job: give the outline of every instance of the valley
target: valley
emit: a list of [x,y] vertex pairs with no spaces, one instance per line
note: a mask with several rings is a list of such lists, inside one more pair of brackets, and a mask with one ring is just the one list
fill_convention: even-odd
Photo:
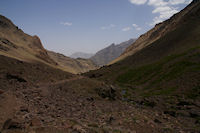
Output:
[[132,39],[117,45],[113,44],[98,52],[94,55],[87,59],[68,57],[62,54],[47,50],[43,46],[38,36],[32,36],[25,33],[4,16],[0,16],[0,133],[199,133],[200,131],[200,0],[192,0],[194,1],[181,11],[162,23],[157,24],[154,28],[142,35],[137,39]]

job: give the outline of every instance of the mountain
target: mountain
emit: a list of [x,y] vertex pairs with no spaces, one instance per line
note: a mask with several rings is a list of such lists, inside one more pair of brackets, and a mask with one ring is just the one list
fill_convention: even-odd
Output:
[[[111,65],[101,68],[101,69],[92,71],[86,74],[87,76],[116,83],[124,86],[128,86],[134,89],[139,89],[138,93],[144,94],[150,92],[153,94],[158,94],[162,92],[162,90],[164,94],[165,89],[175,89],[171,93],[176,93],[182,91],[180,94],[184,93],[189,95],[193,90],[191,89],[200,86],[200,81],[199,77],[200,73],[200,60],[199,55],[200,45],[200,1],[195,0],[183,10],[180,13],[176,14],[169,19],[157,25],[151,30],[142,36],[151,36],[154,41],[150,40],[148,41],[153,42],[144,47],[142,42],[141,45],[142,49],[138,50],[139,45],[135,47],[137,52],[133,53],[117,62]],[[141,36],[136,42],[131,45],[122,55],[127,54],[127,51],[131,50],[141,39]],[[164,29],[168,26],[167,33],[164,34],[162,29]],[[155,41],[156,36],[153,35],[156,35],[160,37]],[[163,28],[157,28],[161,26]]]
[[31,62],[39,62],[44,63],[51,66],[52,67],[58,68],[65,71],[72,73],[80,73],[95,69],[96,67],[92,61],[84,59],[73,59],[57,53],[48,51],[44,48],[38,36],[31,36],[25,33],[11,22],[10,20],[5,17],[1,15],[0,16],[0,55],[4,55],[5,56],[14,58],[22,61]]
[[130,46],[135,40],[136,39],[131,39],[127,41],[116,45],[114,43],[107,47],[99,51],[93,56],[90,58],[93,62],[99,66],[101,66],[105,65],[109,63],[116,58],[122,54],[128,46]]
[[72,58],[76,58],[74,59],[79,58],[88,59],[94,55],[95,54],[90,53],[76,52],[77,53],[73,53],[73,54],[69,56]]
[[194,8],[191,5],[184,10],[177,14],[176,14],[168,20],[158,24],[152,29],[146,33],[142,35],[136,40],[134,44],[127,48],[120,57],[113,61],[111,62],[114,63],[123,59],[133,54],[147,46],[158,40],[164,36],[166,35],[173,30],[177,28],[178,25],[180,25],[180,23],[186,21],[182,19],[184,19],[187,18],[183,16],[186,16],[188,13],[189,15],[190,9]]
[[48,51],[48,55],[56,62],[57,62],[59,66],[60,66],[64,69],[63,70],[73,73],[82,73],[87,72],[87,71],[96,69],[98,67],[91,61],[92,60],[79,58],[75,59],[71,58],[59,53],[56,53],[52,51]]
[[[176,14],[169,19],[157,25],[152,29],[143,35],[134,43],[116,60],[114,64],[104,67],[98,70],[91,71],[85,74],[83,74],[93,79],[97,79],[106,82],[106,83],[118,85],[121,91],[122,96],[122,100],[139,106],[143,105],[156,111],[160,115],[164,115],[171,116],[180,122],[181,127],[184,132],[196,132],[200,131],[199,125],[200,107],[200,40],[200,0],[195,0],[178,14]],[[178,132],[171,128],[169,132]]]

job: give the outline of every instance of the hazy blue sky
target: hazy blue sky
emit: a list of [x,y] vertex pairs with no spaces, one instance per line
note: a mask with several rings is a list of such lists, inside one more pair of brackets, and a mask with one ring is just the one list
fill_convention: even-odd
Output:
[[119,43],[127,40],[131,38],[135,38],[144,33],[155,25],[154,24],[169,18],[170,16],[184,8],[191,0],[0,0],[0,13],[10,19],[25,32],[31,35],[38,35],[43,43],[45,48],[68,55],[74,52],[86,52],[93,53],[113,43]]

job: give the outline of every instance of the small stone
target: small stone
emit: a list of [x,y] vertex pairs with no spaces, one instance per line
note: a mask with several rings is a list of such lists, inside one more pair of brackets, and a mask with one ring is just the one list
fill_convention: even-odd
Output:
[[136,123],[139,124],[140,122],[140,120],[136,120]]
[[75,131],[79,131],[78,132],[83,130],[83,128],[79,125],[74,125],[73,128]]
[[156,119],[153,121],[156,123],[160,123],[158,124],[162,123],[160,120]]
[[36,127],[40,127],[42,125],[40,120],[36,118],[34,118],[33,120],[32,118],[31,125],[31,126]]
[[176,117],[176,112],[174,111],[164,111],[164,114],[168,114],[174,117]]
[[87,101],[94,101],[94,98],[90,97],[91,98],[86,98]]
[[70,121],[66,121],[62,123],[63,127],[67,129],[70,128],[72,128],[72,123],[68,122]]
[[29,112],[28,108],[25,106],[21,106],[20,109],[21,112]]
[[110,116],[112,117],[109,117],[108,123],[111,123],[115,120],[114,117]]

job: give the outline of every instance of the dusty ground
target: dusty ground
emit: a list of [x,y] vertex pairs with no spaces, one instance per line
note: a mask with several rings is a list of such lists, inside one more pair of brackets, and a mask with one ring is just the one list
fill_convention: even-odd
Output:
[[[140,99],[133,101],[128,101],[122,98],[120,90],[117,86],[105,84],[103,81],[99,81],[81,76],[68,75],[68,73],[60,72],[59,70],[55,73],[52,69],[44,66],[36,65],[37,69],[31,64],[20,62],[25,67],[16,67],[12,71],[13,65],[19,66],[19,61],[5,57],[7,60],[2,60],[7,67],[7,69],[1,65],[0,86],[0,128],[2,133],[20,133],[24,132],[31,133],[64,133],[62,132],[76,133],[142,133],[179,132],[184,133],[191,132],[198,133],[199,131],[198,111],[200,106],[198,102],[190,101],[181,102],[173,100],[177,104],[174,108],[182,108],[177,111],[167,110],[162,106],[161,98],[145,99]],[[40,76],[42,71],[46,78]],[[21,74],[22,68],[24,73]],[[39,80],[31,80],[37,78]],[[51,76],[53,72],[54,77]],[[167,107],[170,107],[170,103]]]

